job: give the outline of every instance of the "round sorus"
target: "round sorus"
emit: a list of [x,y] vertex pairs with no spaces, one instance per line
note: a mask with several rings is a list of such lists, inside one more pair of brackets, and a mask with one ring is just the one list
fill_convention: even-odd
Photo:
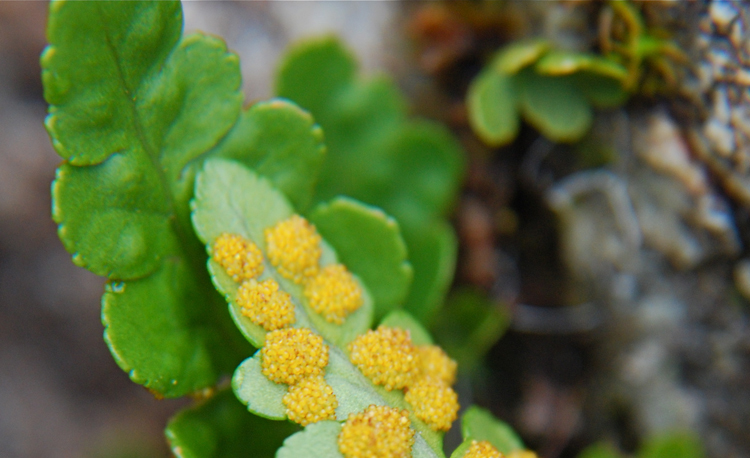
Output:
[[440,380],[428,378],[420,378],[417,382],[410,386],[406,392],[405,399],[414,409],[414,414],[434,430],[448,431],[455,420],[459,409],[458,397],[455,391],[450,387]]
[[268,332],[265,343],[261,351],[262,363],[262,373],[270,380],[277,383],[283,383],[293,385],[308,377],[321,375],[328,362],[328,348],[324,343],[322,337],[305,328],[287,328]]
[[290,420],[303,426],[323,420],[335,420],[335,410],[338,405],[338,403],[332,388],[326,382],[323,376],[312,376],[304,379],[289,388],[288,392],[283,398],[283,403],[286,407],[286,411],[287,415]]
[[312,309],[323,316],[329,323],[342,324],[347,315],[357,310],[363,304],[362,289],[351,273],[342,264],[334,264],[321,269],[316,276],[312,277],[305,285],[304,293]]
[[214,242],[212,252],[212,257],[232,278],[236,282],[242,282],[256,277],[262,274],[263,270],[263,256],[261,251],[255,244],[239,235],[224,233],[219,236]]
[[242,314],[247,317],[254,323],[269,331],[280,329],[295,323],[294,307],[288,293],[279,290],[279,284],[274,280],[270,278],[260,282],[253,279],[244,282],[238,290],[236,300]]
[[318,272],[318,265],[321,254],[321,238],[313,225],[299,215],[294,215],[288,219],[280,222],[265,231],[265,236],[268,256],[271,264],[275,266],[281,275],[297,283],[301,283]]
[[414,431],[410,426],[408,411],[395,409],[390,407],[372,405],[360,413],[350,414],[342,428],[338,438],[339,451],[347,458],[406,458],[411,456],[411,451],[414,441]]
[[375,331],[370,330],[359,336],[349,344],[350,360],[366,376],[375,384],[384,386],[387,390],[400,389],[412,383],[417,373],[417,356],[408,331],[397,328],[392,328],[381,326]]
[[453,360],[437,345],[421,345],[416,347],[418,358],[419,377],[429,377],[441,380],[450,386],[455,382],[457,367],[457,363]]
[[504,455],[495,448],[490,442],[486,441],[482,441],[478,442],[474,440],[465,454],[460,458],[504,458]]

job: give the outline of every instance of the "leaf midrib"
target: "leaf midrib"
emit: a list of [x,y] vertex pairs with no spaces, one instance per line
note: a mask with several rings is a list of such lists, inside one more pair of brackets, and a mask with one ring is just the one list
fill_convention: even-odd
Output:
[[[135,100],[136,89],[128,87],[121,64],[121,58],[109,34],[109,27],[103,27],[107,47],[114,58],[118,78],[124,90],[124,94],[133,117],[133,126],[135,130],[135,135],[151,165],[156,172],[161,186],[162,196],[167,201],[167,211],[164,216],[168,219],[182,249],[186,252],[190,246],[190,239],[188,234],[179,222],[176,214],[175,201],[171,191],[170,183],[158,159],[158,156],[146,139],[145,130]],[[105,16],[102,12],[102,3],[97,3],[97,10],[103,23],[107,23]],[[165,56],[165,62],[172,55],[177,45]],[[170,253],[183,259],[184,253]],[[149,74],[154,71],[153,64],[145,74]],[[193,271],[197,273],[196,263],[192,262]],[[143,277],[151,276],[152,272]]]

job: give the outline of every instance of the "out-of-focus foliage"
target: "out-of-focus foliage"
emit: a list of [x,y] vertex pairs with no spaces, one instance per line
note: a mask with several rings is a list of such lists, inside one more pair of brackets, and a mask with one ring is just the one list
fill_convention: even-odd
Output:
[[[638,458],[705,458],[705,452],[701,439],[693,433],[685,432],[676,432],[674,433],[660,434],[647,439],[641,446],[635,455]],[[579,454],[577,458],[625,458],[629,455],[620,452],[612,445],[606,442],[599,442],[588,447]]]
[[594,108],[613,108],[621,105],[635,92],[651,94],[669,89],[676,83],[677,75],[674,64],[684,62],[686,57],[673,42],[649,32],[636,6],[628,0],[611,0],[602,10],[601,53],[568,51],[555,48],[553,44],[543,39],[533,39],[514,42],[499,51],[471,84],[467,96],[467,102],[470,124],[479,137],[490,146],[500,146],[510,142],[517,136],[521,117],[537,129],[546,137],[555,142],[575,142],[582,138],[591,126]]
[[345,195],[382,208],[397,219],[402,229],[414,272],[414,282],[405,300],[405,308],[422,321],[429,320],[442,301],[453,276],[456,253],[456,237],[445,219],[455,199],[464,169],[461,148],[446,128],[436,123],[408,117],[406,101],[391,80],[383,76],[367,79],[358,77],[356,60],[336,38],[328,37],[302,42],[290,50],[281,63],[276,84],[277,95],[291,99],[310,111],[326,132],[328,152],[314,196],[317,203],[339,195]]
[[627,76],[626,69],[617,63],[593,54],[571,53],[553,50],[550,43],[544,40],[531,40],[511,44],[499,51],[493,60],[471,84],[467,97],[470,121],[476,133],[489,145],[498,146],[511,142],[518,133],[521,116],[551,140],[558,142],[570,142],[578,140],[588,131],[593,119],[593,107],[611,107],[622,103],[628,97],[620,82]]
[[622,458],[622,454],[613,446],[611,444],[604,442],[600,442],[592,445],[583,450],[578,456],[578,458]]
[[645,442],[642,446],[637,455],[638,458],[705,458],[704,448],[701,439],[694,434],[686,432],[679,432],[665,435],[656,435]]
[[459,289],[451,294],[435,320],[432,330],[439,344],[455,359],[461,362],[460,371],[469,373],[479,365],[487,352],[507,329],[510,323],[510,315],[507,310],[489,300],[487,296],[481,292],[473,289]]

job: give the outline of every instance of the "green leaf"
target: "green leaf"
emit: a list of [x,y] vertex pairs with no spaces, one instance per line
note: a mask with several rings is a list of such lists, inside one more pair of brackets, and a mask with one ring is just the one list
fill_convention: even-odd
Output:
[[53,217],[65,247],[74,254],[74,261],[95,273],[110,277],[108,292],[104,294],[102,318],[105,328],[105,337],[118,364],[138,383],[163,396],[180,396],[213,384],[220,374],[232,369],[248,349],[220,308],[221,298],[212,291],[202,263],[192,263],[201,249],[189,226],[188,206],[195,163],[231,128],[241,109],[239,62],[220,40],[196,34],[179,40],[182,24],[179,2],[53,2],[50,8],[49,45],[41,59],[46,97],[50,107],[46,124],[56,150],[67,160],[60,168],[53,186]]
[[407,312],[403,310],[395,310],[390,313],[381,321],[380,325],[391,327],[397,327],[409,331],[413,344],[418,345],[428,345],[433,344],[433,340],[428,331],[424,328],[420,322]]
[[619,453],[615,447],[609,443],[605,442],[600,442],[589,446],[579,453],[578,458],[622,458],[623,454]]
[[[173,200],[176,215],[182,224],[189,224],[187,204],[192,192],[192,177],[184,174],[188,163],[215,145],[234,123],[239,113],[242,100],[238,60],[236,56],[227,52],[224,43],[217,39],[197,34],[183,38],[164,63],[154,62],[155,70],[144,76],[141,84],[131,87],[121,74],[119,89],[126,97],[127,107],[107,107],[107,110],[124,110],[130,113],[130,117],[109,119],[97,127],[97,134],[105,145],[109,140],[118,146],[105,156],[100,145],[85,144],[79,146],[90,150],[74,150],[78,145],[74,142],[66,143],[68,138],[77,137],[70,129],[80,128],[78,136],[84,138],[91,133],[91,126],[77,127],[57,121],[60,116],[65,119],[66,109],[71,104],[85,112],[85,107],[76,105],[77,99],[64,101],[63,105],[55,105],[52,99],[47,124],[55,145],[60,145],[59,152],[64,156],[73,151],[69,164],[85,165],[98,163],[116,155],[128,156],[131,161],[128,170],[133,189],[123,188],[121,193],[129,198],[147,200],[158,196],[160,200]],[[96,273],[105,274],[98,261],[109,253],[92,249],[82,238],[86,233],[68,232],[68,244],[81,257],[86,266]],[[52,43],[43,57],[42,63],[48,73],[56,71],[56,50],[66,48],[70,43],[57,44]],[[138,63],[116,60],[120,55],[132,51],[125,46],[121,49],[113,45],[110,56],[125,73]],[[92,70],[93,76],[110,85],[118,76]],[[140,180],[152,185],[155,180],[160,182],[147,197],[138,186]],[[113,274],[122,278],[142,276],[140,272],[117,272]],[[94,105],[90,109],[102,109],[92,94],[87,94],[85,99]],[[54,214],[59,218],[66,218],[65,212]],[[132,213],[133,202],[124,209]],[[92,218],[89,225],[97,225],[97,218]],[[59,208],[64,209],[68,201],[63,201]],[[99,93],[98,98],[109,97]],[[59,187],[68,185],[64,180]],[[137,22],[141,17],[131,19]],[[118,4],[109,8],[117,9]]]
[[286,410],[282,400],[287,391],[287,386],[270,381],[262,372],[261,354],[259,350],[253,357],[247,359],[241,364],[237,368],[232,379],[232,387],[238,399],[245,405],[250,412],[271,420],[282,420],[287,419]]
[[325,158],[326,147],[323,141],[323,132],[315,123],[311,115],[292,103],[282,99],[256,103],[243,113],[235,126],[216,148],[210,153],[214,157],[223,157],[236,160],[255,170],[259,174],[266,177],[289,198],[296,208],[304,209],[309,205],[320,168]]
[[172,453],[178,458],[229,458],[248,455],[258,458],[273,458],[277,450],[282,444],[284,439],[300,429],[292,423],[271,421],[249,414],[237,400],[231,390],[223,390],[211,398],[199,404],[181,411],[170,420],[165,431]]
[[520,124],[518,111],[517,86],[515,77],[493,71],[484,71],[478,77],[474,79],[469,87],[467,97],[467,104],[469,119],[472,128],[483,141],[491,146],[501,146],[511,142],[518,133]]
[[380,207],[397,218],[402,225],[410,224],[415,227],[435,219],[440,219],[449,213],[459,192],[464,170],[464,163],[459,145],[451,133],[443,126],[434,122],[423,120],[414,120],[406,124],[383,146],[392,161],[389,185],[378,198],[369,203]]
[[450,456],[450,458],[463,458],[470,448],[473,441],[467,439],[462,442],[453,452]]
[[621,84],[628,78],[628,70],[622,65],[610,59],[591,53],[586,53],[558,50],[554,50],[549,52],[539,59],[535,65],[535,69],[538,74],[549,76],[559,76],[568,75],[583,71],[611,79],[615,80]]
[[293,435],[286,439],[283,445],[277,452],[276,458],[344,458],[338,447],[338,436],[341,430],[341,424],[334,421],[324,421],[308,425],[304,430]]
[[541,76],[531,71],[526,71],[518,75],[521,79],[520,98],[522,112],[527,120],[545,136],[556,142],[572,142],[581,138],[590,128],[592,121],[592,111],[586,99],[569,77],[549,77]]
[[611,78],[587,72],[581,72],[572,76],[573,82],[595,108],[613,108],[621,106],[627,101],[629,94],[624,88],[621,82]]
[[461,289],[450,295],[445,306],[437,316],[431,328],[441,347],[454,359],[461,362],[460,367],[461,371],[470,372],[479,365],[487,352],[503,334],[510,324],[510,316],[508,312],[489,300],[485,293],[472,289]]
[[436,312],[441,305],[453,278],[458,248],[458,242],[452,227],[444,221],[438,220],[426,225],[416,227],[402,226],[402,231],[409,250],[409,257],[415,272],[411,290],[403,309],[408,311],[416,318],[423,323],[428,323],[433,319]]
[[[193,218],[195,230],[210,252],[214,240],[223,233],[238,234],[252,241],[265,253],[266,247],[264,230],[293,215],[293,209],[284,196],[265,179],[236,162],[216,158],[206,161],[196,180]],[[279,284],[281,289],[291,295],[295,308],[296,321],[295,326],[313,327],[326,339],[342,347],[369,328],[372,320],[373,304],[368,291],[362,284],[364,303],[359,309],[348,316],[342,325],[331,324],[311,309],[303,293],[303,288],[280,275],[266,258],[261,279],[274,278]],[[218,274],[220,268],[212,266],[211,271],[214,284],[230,303],[230,310],[236,324],[253,345],[262,347],[265,331],[242,318],[234,301],[237,284]],[[336,254],[328,244],[323,240],[320,265],[324,266],[337,262]]]
[[[178,186],[185,164],[212,146],[225,134],[239,114],[241,103],[239,67],[236,56],[227,53],[223,43],[215,39],[197,35],[185,38],[163,62],[155,60],[156,71],[141,76],[143,84],[130,86],[131,81],[123,75],[135,72],[140,75],[138,53],[146,39],[155,39],[146,31],[134,26],[125,43],[111,44],[106,54],[92,38],[85,40],[93,49],[69,49],[78,44],[64,24],[76,31],[81,22],[94,20],[92,14],[119,17],[118,22],[140,24],[161,11],[162,7],[142,7],[133,11],[130,3],[54,3],[50,21],[50,44],[42,59],[43,70],[51,77],[51,92],[61,85],[77,86],[79,77],[95,89],[97,84],[123,92],[125,106],[100,106],[100,100],[109,100],[110,92],[88,93],[90,89],[65,93],[65,97],[50,96],[50,114],[47,119],[48,129],[60,154],[71,159],[61,169],[53,189],[53,215],[66,248],[75,255],[75,263],[98,274],[120,279],[139,278],[157,269],[166,244],[161,242],[173,216],[187,216],[187,198]],[[73,72],[60,56],[90,52],[100,61],[112,60],[123,74],[110,74],[105,65],[99,66],[93,61],[85,75]],[[95,128],[70,124],[72,116],[94,117],[90,110],[122,111],[129,113],[129,117],[114,117],[96,127],[97,142],[86,140]],[[73,169],[70,165],[100,163],[110,158],[111,163],[88,169]],[[103,156],[109,142],[116,145]],[[179,13],[173,20],[181,20]]]
[[276,86],[277,93],[281,96],[294,101],[313,113],[316,118],[322,113],[326,112],[330,102],[340,90],[353,81],[357,65],[355,60],[351,53],[347,51],[333,35],[322,38],[304,41],[291,48],[282,60],[277,73]]
[[126,2],[115,5],[97,2],[59,2],[51,2],[47,35],[50,44],[44,52],[41,60],[45,99],[51,105],[46,124],[56,150],[64,158],[77,166],[99,163],[114,153],[132,149],[132,139],[137,137],[137,123],[133,100],[142,85],[160,69],[180,37],[182,26],[182,13],[179,2]]
[[365,81],[358,81],[343,88],[324,111],[312,112],[316,119],[325,129],[329,153],[324,164],[316,191],[317,202],[327,201],[339,195],[347,195],[375,205],[382,201],[395,179],[394,175],[393,155],[387,150],[386,143],[400,131],[406,121],[406,101],[389,78],[382,76]]
[[[243,96],[240,90],[241,80],[238,56],[228,52],[225,43],[219,39],[200,34],[192,34],[183,38],[168,59],[163,69],[135,93],[136,124],[141,136],[140,141],[153,159],[158,159],[166,178],[177,181],[187,163],[209,150],[226,134],[236,121],[240,113]],[[189,200],[185,199],[181,204],[186,208]]]
[[142,279],[122,282],[109,281],[103,298],[102,321],[105,327],[104,337],[117,363],[135,383],[143,384],[152,391],[166,397],[178,397],[214,384],[220,374],[231,371],[248,349],[215,300],[222,300],[212,291],[207,276],[198,277],[183,258],[175,256],[166,260],[158,271]]
[[692,432],[677,432],[652,437],[643,444],[637,455],[638,458],[703,458],[706,456],[702,442],[699,436]]
[[499,51],[489,67],[495,71],[502,74],[511,75],[515,74],[536,61],[548,51],[551,45],[546,39],[533,39],[516,41],[508,45]]
[[53,218],[58,224],[58,235],[68,251],[73,253],[73,262],[97,274],[119,279],[132,279],[149,275],[159,268],[166,254],[177,245],[176,236],[169,218],[170,210],[169,202],[159,191],[162,185],[159,176],[135,155],[115,154],[103,163],[88,167],[76,167],[64,162],[58,169],[52,186],[53,202]]
[[626,101],[628,94],[623,85],[628,78],[628,71],[624,66],[610,59],[589,53],[579,53],[567,51],[550,51],[537,62],[535,69],[540,75],[555,76],[572,75],[572,80],[576,86],[595,107],[602,108],[609,108],[622,105]]
[[461,429],[464,440],[488,441],[502,453],[508,454],[515,450],[524,449],[525,447],[519,436],[515,432],[509,425],[495,418],[489,411],[475,406],[471,406],[465,412],[461,420]]
[[390,311],[400,306],[408,293],[413,276],[412,268],[407,259],[407,250],[397,222],[377,208],[366,205],[349,198],[341,197],[315,208],[309,216],[319,232],[328,242],[335,246],[342,263],[351,271],[363,279],[374,299],[376,319]]

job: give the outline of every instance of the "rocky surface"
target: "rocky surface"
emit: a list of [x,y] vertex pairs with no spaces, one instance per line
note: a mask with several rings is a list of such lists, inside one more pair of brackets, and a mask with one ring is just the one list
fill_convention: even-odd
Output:
[[742,426],[750,419],[750,379],[748,375],[750,332],[746,302],[735,289],[732,279],[733,264],[743,249],[731,203],[710,183],[704,164],[692,157],[680,129],[663,110],[650,111],[622,117],[623,129],[633,141],[620,143],[631,148],[618,151],[619,165],[608,170],[579,172],[553,185],[547,193],[548,201],[559,217],[564,260],[575,277],[607,315],[595,353],[599,366],[588,391],[587,423],[623,443],[618,417],[624,415],[637,435],[642,438],[677,430],[698,431],[712,456],[746,457],[750,436]]
[[[544,456],[572,456],[587,442],[605,438],[631,453],[647,437],[678,430],[694,431],[703,439],[709,456],[749,457],[750,368],[748,306],[750,263],[747,259],[750,170],[748,159],[748,55],[750,8],[746,2],[717,0],[712,2],[640,2],[646,26],[674,39],[693,62],[674,73],[680,76],[666,97],[635,97],[624,109],[599,113],[591,135],[577,146],[554,145],[525,129],[510,146],[494,151],[480,145],[466,129],[463,95],[466,85],[499,46],[515,39],[542,35],[565,49],[595,50],[602,5],[596,2],[510,2],[502,11],[480,4],[472,13],[458,7],[424,7],[415,23],[421,68],[434,76],[438,92],[444,94],[447,118],[462,135],[472,163],[457,221],[464,238],[459,280],[485,288],[498,299],[513,304],[513,329],[498,344],[487,360],[492,381],[477,389],[476,396],[517,426]],[[472,240],[473,228],[483,228],[482,247],[493,247],[479,256]],[[597,156],[609,164],[596,168],[585,162]],[[495,39],[494,49],[485,45]]]

